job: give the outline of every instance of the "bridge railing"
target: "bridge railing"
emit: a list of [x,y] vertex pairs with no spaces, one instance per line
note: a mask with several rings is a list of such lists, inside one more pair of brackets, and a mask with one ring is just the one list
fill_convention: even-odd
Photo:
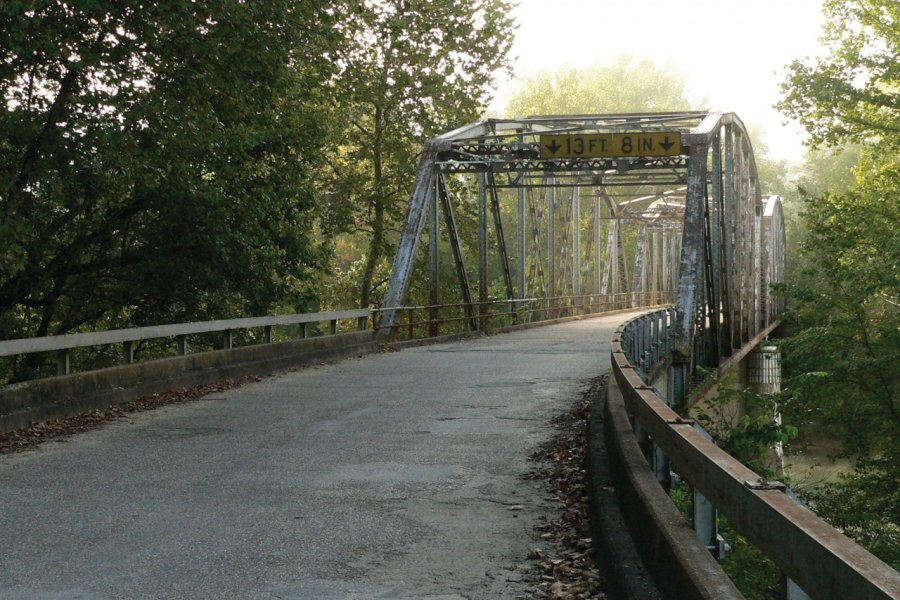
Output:
[[467,331],[488,331],[495,328],[576,316],[592,315],[606,312],[664,305],[672,302],[672,292],[649,291],[608,294],[590,294],[510,299],[493,299],[483,302],[387,307],[373,310],[373,326],[375,330],[388,329],[380,319],[381,314],[388,311],[397,313],[396,324],[390,326],[392,339],[410,339],[436,336]]
[[298,338],[306,338],[309,324],[328,323],[328,332],[333,335],[339,332],[340,322],[352,321],[358,330],[366,330],[371,314],[370,308],[336,311],[282,315],[182,323],[91,332],[0,341],[0,357],[49,352],[56,352],[58,356],[58,374],[70,373],[70,352],[75,349],[116,344],[122,344],[124,363],[129,364],[134,363],[137,344],[144,341],[165,338],[174,338],[179,356],[189,354],[188,336],[205,334],[222,334],[220,349],[232,349],[235,332],[257,329],[262,329],[261,343],[273,343],[273,327],[298,325]]
[[672,342],[673,311],[664,309],[626,322],[614,335],[611,346],[613,373],[639,438],[648,436],[654,445],[664,453],[682,476],[730,521],[737,531],[746,537],[774,562],[777,567],[813,598],[887,599],[900,597],[900,575],[895,571],[790,497],[785,486],[778,482],[767,481],[719,448],[689,420],[678,414],[650,384],[654,373],[665,365]]

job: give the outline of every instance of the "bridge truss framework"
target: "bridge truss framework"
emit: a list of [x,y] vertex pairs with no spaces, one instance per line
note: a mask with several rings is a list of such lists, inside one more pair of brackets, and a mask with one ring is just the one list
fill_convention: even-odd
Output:
[[[767,291],[784,277],[784,233],[781,198],[762,195],[750,141],[742,121],[732,113],[682,112],[550,116],[485,121],[465,126],[429,141],[425,145],[384,302],[382,332],[395,327],[412,278],[416,256],[427,222],[432,305],[439,304],[438,276],[441,220],[452,252],[462,300],[472,327],[478,327],[475,306],[485,307],[490,299],[490,266],[498,263],[505,299],[581,297],[626,293],[653,299],[659,303],[673,296],[677,311],[674,359],[692,372],[696,366],[714,367],[768,327],[782,310],[781,301]],[[541,136],[606,135],[665,135],[682,142],[678,155],[567,156],[549,159],[541,148]],[[478,228],[478,297],[476,302],[463,254],[453,200],[464,195],[477,198]],[[500,196],[515,193],[515,257],[514,261],[508,248]],[[488,230],[493,221],[493,245]]]

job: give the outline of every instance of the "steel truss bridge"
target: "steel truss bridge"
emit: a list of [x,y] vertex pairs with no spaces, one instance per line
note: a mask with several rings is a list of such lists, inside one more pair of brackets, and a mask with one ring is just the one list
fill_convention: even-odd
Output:
[[[679,113],[548,116],[479,122],[443,135],[425,144],[382,309],[257,317],[0,341],[0,357],[56,352],[60,375],[0,388],[0,432],[171,389],[305,364],[313,355],[325,359],[376,351],[377,345],[367,323],[377,313],[377,335],[391,336],[404,329],[435,336],[444,322],[468,329],[489,329],[492,322],[518,322],[641,307],[648,311],[622,325],[611,341],[612,376],[605,408],[606,448],[627,475],[632,502],[622,503],[626,521],[651,536],[637,543],[656,580],[673,597],[721,599],[741,596],[717,565],[716,509],[783,571],[787,598],[900,598],[900,575],[796,502],[784,484],[764,480],[716,447],[685,411],[715,376],[733,367],[778,326],[784,306],[772,285],[784,281],[785,235],[781,198],[763,194],[745,125],[732,113],[683,112]],[[90,363],[82,358],[70,364],[70,352],[121,344],[123,365],[73,374],[70,369]],[[694,491],[693,532],[666,495],[674,472]],[[175,356],[141,362],[134,350],[148,340],[170,340]],[[412,282],[428,279],[429,302],[417,308],[406,301]],[[222,336],[217,351],[192,353],[191,341]],[[441,254],[452,257],[452,277],[441,278]],[[401,318],[426,310],[424,321]],[[298,330],[288,340],[277,328]],[[418,256],[424,239],[429,252]]]
[[[472,329],[483,328],[491,306],[501,303],[510,319],[530,319],[536,302],[546,318],[565,304],[568,314],[626,307],[672,304],[627,323],[612,342],[614,385],[640,449],[661,485],[655,493],[668,488],[673,464],[695,491],[693,524],[699,536],[679,542],[701,550],[675,555],[704,580],[696,582],[697,597],[741,597],[711,558],[718,553],[715,506],[786,574],[786,598],[888,598],[899,592],[897,573],[802,507],[783,484],[764,480],[717,448],[686,414],[709,372],[720,374],[734,365],[777,328],[784,304],[772,287],[784,279],[785,232],[781,197],[763,195],[747,130],[734,113],[681,112],[677,113],[543,116],[509,120],[490,120],[465,126],[425,143],[384,303],[380,329],[383,336],[397,331],[423,239],[427,239],[431,335],[437,334],[441,244],[450,246],[465,320]],[[477,300],[472,289],[456,215],[466,205],[478,207]],[[511,253],[506,236],[514,229],[515,251]]]
[[[781,301],[767,290],[783,278],[785,244],[781,198],[761,195],[752,149],[743,124],[734,114],[690,112],[680,113],[546,116],[515,120],[490,120],[460,128],[426,143],[384,302],[383,329],[397,326],[427,222],[432,306],[439,306],[439,262],[442,226],[453,256],[460,297],[475,328],[474,308],[498,300],[488,295],[494,278],[489,266],[496,265],[506,302],[533,300],[602,303],[611,296],[628,294],[633,305],[671,298],[677,292],[677,362],[695,366],[715,366],[772,324],[782,309]],[[474,295],[464,259],[456,213],[473,196],[478,206],[478,300]],[[603,138],[626,137],[631,155],[609,149],[606,156],[579,156]],[[514,207],[515,260],[511,257],[503,215],[505,206]],[[575,142],[565,156],[548,156],[558,140]],[[651,145],[663,135],[667,148]]]

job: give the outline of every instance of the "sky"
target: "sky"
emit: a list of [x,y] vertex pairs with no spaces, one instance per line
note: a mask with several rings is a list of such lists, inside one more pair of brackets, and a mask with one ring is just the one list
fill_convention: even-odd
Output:
[[785,66],[793,60],[822,55],[818,40],[821,33],[821,0],[592,0],[520,0],[514,14],[519,25],[513,49],[515,79],[500,82],[492,113],[503,117],[506,99],[516,90],[517,79],[565,65],[583,67],[611,61],[618,54],[628,54],[636,58],[649,58],[659,67],[676,71],[686,81],[691,101],[704,102],[710,110],[736,113],[746,124],[762,127],[770,158],[799,163],[803,156],[803,130],[771,107],[780,99],[779,83],[784,79]]

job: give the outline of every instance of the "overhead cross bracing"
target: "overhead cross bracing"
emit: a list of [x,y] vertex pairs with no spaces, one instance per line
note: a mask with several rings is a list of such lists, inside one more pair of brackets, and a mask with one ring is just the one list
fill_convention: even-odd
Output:
[[[485,307],[492,300],[520,301],[543,298],[574,305],[615,294],[632,294],[634,307],[642,301],[674,300],[679,309],[677,350],[691,364],[714,362],[754,336],[773,309],[763,286],[780,279],[782,270],[762,266],[764,260],[779,258],[760,245],[766,225],[784,227],[779,219],[763,218],[763,204],[752,150],[742,122],[732,113],[682,112],[661,113],[536,116],[522,119],[493,119],[460,128],[426,142],[384,302],[382,332],[394,327],[411,281],[417,252],[427,222],[432,305],[439,305],[442,293],[438,288],[441,247],[450,247],[459,286],[459,298],[473,327],[478,327],[473,306]],[[478,214],[478,245],[467,259],[456,214],[463,206]],[[780,199],[775,199],[771,211],[780,213]],[[477,299],[471,283],[477,277]]]

